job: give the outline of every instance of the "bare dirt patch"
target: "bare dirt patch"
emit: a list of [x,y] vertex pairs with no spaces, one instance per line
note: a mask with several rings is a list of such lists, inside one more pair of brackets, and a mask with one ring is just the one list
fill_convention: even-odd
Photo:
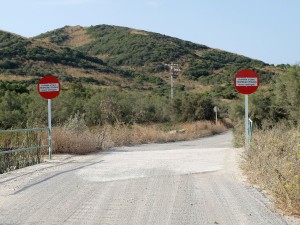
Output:
[[69,27],[65,28],[65,30],[69,35],[70,36],[68,40],[65,43],[67,46],[78,47],[85,45],[91,42],[92,39],[90,37],[86,32],[86,29],[80,26],[75,26],[73,27]]

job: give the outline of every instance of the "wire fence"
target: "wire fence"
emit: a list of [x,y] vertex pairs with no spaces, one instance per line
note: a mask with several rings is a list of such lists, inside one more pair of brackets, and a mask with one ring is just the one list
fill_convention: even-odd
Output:
[[48,139],[49,134],[50,130],[47,128],[33,128],[31,129],[3,130],[0,130],[0,174],[17,169],[36,164],[42,162],[47,152],[47,148],[49,148],[51,143]]

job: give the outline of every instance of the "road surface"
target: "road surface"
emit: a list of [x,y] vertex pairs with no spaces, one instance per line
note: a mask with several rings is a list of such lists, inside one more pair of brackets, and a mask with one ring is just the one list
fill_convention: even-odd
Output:
[[239,172],[237,164],[238,150],[231,147],[231,132],[223,134],[193,141],[161,144],[154,144],[117,148],[101,153],[85,156],[74,156],[58,159],[5,174],[0,175],[0,224],[40,225],[47,224],[56,225],[60,224],[81,225],[87,224],[104,225],[206,225],[212,224],[231,225],[260,225],[272,224],[276,225],[287,224],[286,220],[274,211],[270,202],[257,190],[244,182]]

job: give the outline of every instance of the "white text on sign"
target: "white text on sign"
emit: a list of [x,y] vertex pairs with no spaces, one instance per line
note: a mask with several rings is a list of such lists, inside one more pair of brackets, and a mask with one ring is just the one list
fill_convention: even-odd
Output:
[[52,92],[59,91],[59,84],[57,83],[51,83],[47,84],[39,84],[39,91],[42,92]]
[[236,86],[257,86],[258,84],[257,78],[236,78]]

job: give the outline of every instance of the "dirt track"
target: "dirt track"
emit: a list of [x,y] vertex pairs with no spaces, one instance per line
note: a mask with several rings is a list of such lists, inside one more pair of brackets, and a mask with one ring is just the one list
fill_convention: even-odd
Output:
[[249,185],[244,183],[237,167],[238,151],[231,146],[231,133],[219,135],[194,141],[162,144],[155,144],[118,148],[102,153],[86,156],[72,156],[55,160],[9,173],[0,175],[0,224],[37,224],[63,224],[132,225],[142,225],[146,224],[161,225],[195,225],[199,224],[258,225],[274,224],[275,225],[288,224],[285,219],[272,210],[272,205],[262,194]]

